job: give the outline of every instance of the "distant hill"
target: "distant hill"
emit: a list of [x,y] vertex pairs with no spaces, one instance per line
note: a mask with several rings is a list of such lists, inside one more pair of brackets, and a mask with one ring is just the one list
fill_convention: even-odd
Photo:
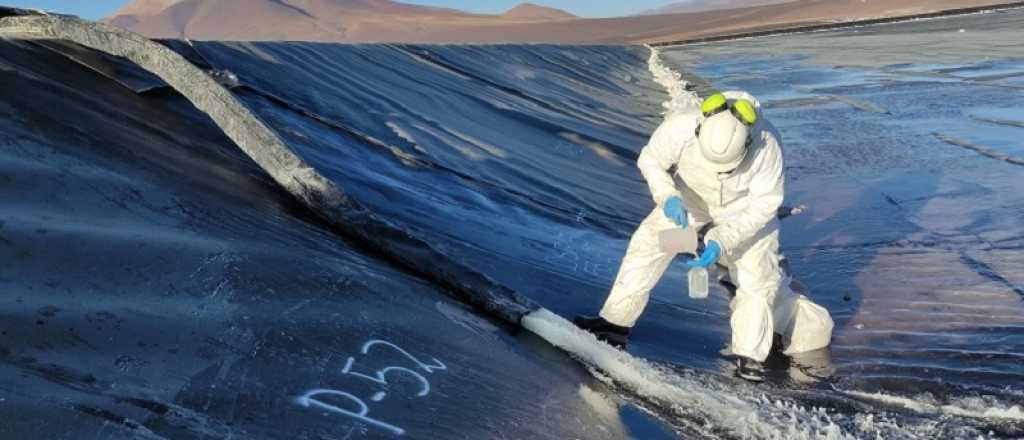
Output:
[[558,20],[578,18],[576,16],[563,10],[559,9],[542,6],[530,3],[521,3],[502,14],[502,17],[516,19],[521,19]]
[[126,5],[114,13],[112,23],[116,25],[129,28],[138,24],[144,19],[157,14],[178,1],[179,0],[136,0]]
[[[800,0],[783,3],[779,0],[697,0],[670,6],[664,14],[595,19],[578,18],[565,11],[529,3],[521,4],[502,14],[492,15],[408,4],[390,0],[135,0],[105,20],[111,23],[148,36],[213,40],[278,40],[362,42],[496,43],[501,42],[606,43],[630,43],[668,41],[765,29],[870,18],[897,16],[1000,3],[1005,0]],[[774,4],[737,7],[752,2]],[[691,12],[694,7],[714,9]]]
[[467,27],[492,27],[506,23],[529,23],[573,19],[577,17],[564,11],[528,3],[521,4],[500,15],[473,14],[455,10],[415,5],[386,0],[136,0],[110,16],[108,22],[149,36],[160,37],[233,40],[238,39],[268,40],[359,41],[383,41],[397,39],[409,39],[403,35],[451,27],[454,31]]
[[658,8],[645,11],[639,15],[650,15],[699,12],[723,9],[733,9],[784,3],[793,2],[798,0],[687,0],[674,3]]

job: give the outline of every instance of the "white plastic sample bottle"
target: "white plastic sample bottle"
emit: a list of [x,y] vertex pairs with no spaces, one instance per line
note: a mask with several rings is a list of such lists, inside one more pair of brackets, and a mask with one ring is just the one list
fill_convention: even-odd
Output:
[[688,278],[688,286],[689,296],[694,299],[704,299],[708,297],[709,293],[709,282],[708,284],[709,274],[706,268],[697,267],[689,269]]

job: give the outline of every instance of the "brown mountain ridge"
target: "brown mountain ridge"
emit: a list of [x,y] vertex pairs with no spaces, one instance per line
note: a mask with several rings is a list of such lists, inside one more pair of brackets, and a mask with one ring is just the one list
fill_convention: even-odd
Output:
[[563,10],[539,5],[531,3],[521,3],[502,14],[502,17],[514,19],[541,20],[560,20],[577,18],[576,16]]
[[935,12],[944,10],[998,4],[1002,1],[984,0],[804,0],[748,7],[736,7],[737,0],[718,1],[730,8],[696,12],[593,19],[576,17],[565,11],[529,3],[521,4],[502,14],[474,14],[456,10],[409,4],[390,0],[135,0],[105,20],[111,23],[151,37],[188,38],[202,40],[275,40],[351,42],[491,43],[506,42],[599,43],[644,43],[727,34],[753,30]]

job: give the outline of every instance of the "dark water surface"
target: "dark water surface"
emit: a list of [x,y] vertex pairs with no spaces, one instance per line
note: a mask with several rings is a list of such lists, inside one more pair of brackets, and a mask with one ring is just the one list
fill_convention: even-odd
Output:
[[[789,202],[810,205],[810,214],[784,223],[783,247],[798,274],[838,320],[831,356],[836,387],[895,395],[935,407],[961,393],[980,399],[964,403],[974,410],[985,411],[1002,398],[1004,408],[1020,403],[1024,373],[1024,204],[1024,114],[1020,110],[1024,102],[1024,12],[1019,10],[833,32],[795,35],[675,48],[665,52],[666,63],[701,76],[718,89],[747,89],[765,101],[767,116],[780,128],[786,141]],[[889,395],[888,401],[903,406],[916,406]]]
[[[481,315],[430,284],[397,268],[323,226],[236,148],[211,121],[157,79],[120,62],[64,43],[8,40],[0,43],[0,143],[0,191],[5,202],[0,209],[0,304],[0,406],[2,438],[386,438],[625,438],[679,432],[629,404],[565,355],[515,327]],[[408,229],[452,222],[464,213],[484,209],[507,225],[512,217],[551,229],[574,223],[579,211],[537,187],[556,185],[549,176],[575,162],[618,160],[600,145],[639,144],[639,121],[657,119],[652,97],[659,90],[646,76],[645,49],[518,49],[526,61],[507,59],[508,64],[551,63],[552,71],[535,73],[557,107],[496,83],[468,79],[479,53],[461,53],[467,72],[457,73],[412,55],[416,48],[279,45],[208,45],[207,56],[238,56],[237,71],[254,85],[236,92],[296,147],[360,198]],[[535,155],[508,152],[529,147],[553,152],[544,171]],[[481,220],[478,225],[503,243],[514,232]],[[599,219],[604,229],[626,231],[627,219],[608,215]],[[608,188],[620,177],[605,169],[590,179]],[[602,106],[629,102],[636,113],[597,112]],[[302,77],[309,56],[329,67]],[[605,79],[573,67],[570,59],[609,74]],[[294,70],[263,78],[243,69],[266,73],[271,65]],[[106,67],[104,76],[69,59],[65,55]],[[566,57],[564,69],[539,57]],[[471,243],[448,228],[453,245]],[[520,209],[499,215],[499,202]],[[515,145],[498,144],[498,138],[519,139]],[[508,119],[500,130],[491,128],[499,118]],[[609,104],[585,96],[602,93]],[[595,212],[604,200],[592,196]]]

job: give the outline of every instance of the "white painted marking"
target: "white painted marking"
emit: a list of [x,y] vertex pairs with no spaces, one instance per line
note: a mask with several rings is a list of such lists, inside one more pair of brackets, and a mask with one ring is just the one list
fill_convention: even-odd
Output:
[[363,354],[367,354],[372,347],[378,345],[383,345],[393,349],[401,353],[410,359],[420,367],[429,373],[433,373],[435,371],[447,370],[446,365],[442,362],[435,358],[431,359],[434,365],[428,365],[420,361],[416,358],[400,347],[387,341],[379,340],[371,340],[365,344],[361,350]]
[[[313,406],[329,411],[348,416],[357,420],[388,431],[396,435],[404,435],[405,430],[401,428],[369,417],[369,409],[363,401],[349,393],[335,390],[317,389],[313,389],[297,399],[298,404],[307,408]],[[335,396],[346,398],[358,405],[359,411],[355,412],[344,409],[334,405],[329,404],[315,398],[321,395]]]
[[[295,399],[298,404],[305,407],[315,407],[339,414],[351,417],[357,420],[388,431],[396,435],[404,435],[405,429],[369,417],[369,408],[364,401],[345,391],[325,389],[314,389]],[[356,358],[349,357],[341,371],[342,374],[350,375],[388,387],[390,385],[386,377],[390,373],[402,373],[415,378],[421,383],[421,389],[416,396],[424,397],[429,394],[431,387],[430,382],[420,373],[408,368],[396,366],[389,366],[377,371],[372,375],[361,373],[353,370]],[[363,345],[361,352],[366,356],[375,345],[382,345],[397,351],[414,362],[416,366],[431,374],[436,371],[447,370],[447,365],[434,357],[431,364],[424,363],[397,345],[383,340],[371,340]],[[315,398],[322,395],[331,396],[348,399],[358,405],[358,411],[351,411],[325,402]],[[370,399],[374,402],[382,402],[389,394],[385,391],[377,391]]]

